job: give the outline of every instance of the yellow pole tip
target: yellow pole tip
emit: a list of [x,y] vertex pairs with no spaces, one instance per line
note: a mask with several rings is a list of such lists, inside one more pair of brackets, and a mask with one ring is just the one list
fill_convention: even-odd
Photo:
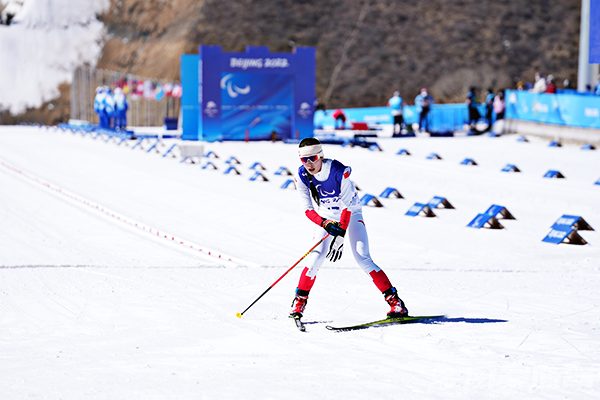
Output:
[[236,316],[239,318],[243,317],[242,316],[242,314],[238,312],[237,314],[236,312]]

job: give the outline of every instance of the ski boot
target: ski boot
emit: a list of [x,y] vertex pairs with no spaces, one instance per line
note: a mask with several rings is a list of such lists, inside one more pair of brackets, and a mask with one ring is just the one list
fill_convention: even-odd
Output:
[[296,290],[296,295],[292,304],[292,307],[290,311],[290,317],[293,318],[298,317],[302,317],[307,303],[308,297],[308,291],[304,291],[299,289]]
[[408,316],[408,310],[405,305],[403,301],[398,296],[396,288],[392,287],[383,293],[386,301],[390,305],[391,309],[387,314],[387,318],[393,318],[404,317]]

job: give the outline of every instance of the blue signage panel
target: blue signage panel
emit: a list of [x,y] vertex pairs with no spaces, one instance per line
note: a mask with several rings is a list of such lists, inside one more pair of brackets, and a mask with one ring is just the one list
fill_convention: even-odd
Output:
[[201,109],[198,130],[198,134],[199,140],[212,141],[208,138],[215,138],[219,136],[221,131],[221,102],[220,89],[221,69],[220,65],[221,55],[221,46],[200,46],[199,53],[199,64],[198,64],[200,80],[199,96],[198,97]]
[[506,118],[560,125],[595,128],[600,128],[600,97],[596,96],[586,96],[579,94],[571,94],[567,93],[551,94],[542,93],[540,94],[523,91],[506,90]]
[[466,226],[468,227],[475,228],[477,229],[482,228],[487,221],[491,218],[491,215],[484,213],[480,213]]
[[380,197],[384,198],[388,198],[392,195],[397,198],[403,198],[399,191],[396,189],[391,187],[387,187],[380,195]]
[[493,216],[497,216],[504,208],[503,206],[497,205],[491,205],[485,213]]
[[549,243],[558,244],[562,243],[573,230],[569,228],[566,228],[562,227],[560,228],[553,228],[548,234],[542,241],[545,242]]
[[515,165],[511,164],[507,164],[502,170],[502,172],[520,172],[520,171]]
[[558,171],[554,170],[549,170],[544,176],[544,178],[565,178],[563,174]]
[[450,204],[446,199],[446,198],[438,196],[434,196],[428,203],[429,207],[433,209],[433,208],[437,208],[441,205],[445,208],[453,208]]
[[575,231],[577,230],[562,226],[557,227],[552,229],[548,234],[542,241],[549,243],[558,244],[563,243],[577,245],[584,245],[588,243]]
[[[274,132],[281,139],[295,137],[299,139],[313,136],[313,116],[316,97],[316,53],[313,47],[296,48],[293,53],[271,53],[267,47],[256,47],[248,46],[246,52],[223,53],[221,46],[213,46],[201,45],[197,56],[191,55],[182,55],[182,66],[184,58],[195,58],[198,79],[197,83],[189,80],[182,70],[182,84],[185,92],[196,92],[199,105],[196,136],[184,128],[183,137],[195,140],[213,141],[222,140],[269,140]],[[192,119],[192,115],[184,114],[184,120]],[[194,125],[191,120],[189,126]]]
[[487,223],[489,228],[494,229],[502,229],[504,228],[497,220],[494,216],[486,213],[480,213],[466,226],[469,227],[478,229],[483,227]]
[[[467,110],[466,104],[462,103],[460,104],[445,104],[433,105],[428,116],[428,123],[429,129],[432,133],[453,131],[462,129],[464,124],[468,121]],[[391,125],[393,122],[393,118],[390,107],[369,107],[365,108],[342,108],[347,118],[345,126],[349,130],[352,126],[351,122],[363,122],[370,125],[385,124]],[[403,107],[403,116],[405,124],[410,125],[419,122],[419,116],[414,105],[408,105]],[[336,122],[332,115],[334,110],[328,110],[325,116],[319,115],[317,123],[326,128],[331,128],[335,126]]]
[[360,203],[365,206],[373,199],[374,199],[374,195],[368,194],[366,194],[360,199]]
[[564,215],[556,221],[551,228],[556,229],[560,229],[564,230],[573,229],[574,226],[578,221],[581,217],[577,216]]
[[314,136],[314,130],[313,120],[314,112],[314,108],[316,101],[316,51],[314,47],[296,47],[293,54],[294,56],[295,75],[294,88],[294,108],[292,124],[294,130],[293,136],[300,139]]
[[198,140],[199,104],[198,93],[199,95],[198,56],[194,55],[182,55],[180,67],[181,79],[184,82],[181,100],[182,116],[182,140]]
[[581,216],[563,215],[553,224],[552,229],[565,229],[586,230],[594,230]]
[[589,43],[589,63],[600,64],[600,0],[590,0],[590,20]]
[[425,206],[425,204],[419,203],[415,203],[408,211],[405,215],[410,216],[416,216],[422,211]]
[[435,217],[435,215],[431,209],[429,205],[420,203],[415,203],[408,211],[405,215],[410,216],[416,216],[420,213],[423,212],[425,216],[430,217]]
[[255,140],[268,140],[274,131],[279,138],[292,138],[293,87],[291,74],[237,73],[223,73],[221,79],[221,105],[222,114],[221,121],[221,140],[244,140],[247,134]]

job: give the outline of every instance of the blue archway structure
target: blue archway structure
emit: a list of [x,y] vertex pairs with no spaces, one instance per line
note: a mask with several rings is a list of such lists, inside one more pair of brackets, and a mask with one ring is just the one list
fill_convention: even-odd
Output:
[[314,47],[296,47],[292,53],[271,53],[268,47],[248,46],[245,53],[223,52],[221,46],[211,45],[200,45],[198,55],[181,55],[182,102],[182,139],[212,142],[222,140],[269,140],[275,132],[278,139],[313,137],[313,117],[316,98],[316,53]]

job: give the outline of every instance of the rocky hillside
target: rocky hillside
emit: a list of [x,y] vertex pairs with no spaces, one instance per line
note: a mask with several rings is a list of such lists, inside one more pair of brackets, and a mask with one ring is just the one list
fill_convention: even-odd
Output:
[[426,1],[358,0],[228,0],[112,0],[109,11],[99,17],[106,25],[108,33],[98,67],[153,77],[177,79],[179,74],[179,58],[182,53],[197,53],[198,44],[219,44],[226,51],[243,51],[247,45],[268,45],[272,51],[290,52],[294,46],[315,46],[317,50],[317,94],[320,101],[327,100],[327,108],[385,105],[388,98],[399,89],[410,104],[420,88],[426,86],[438,102],[463,102],[469,86],[502,88],[514,86],[516,81],[532,81],[535,71],[554,75],[561,86],[564,78],[576,81],[578,56],[580,0],[553,2],[538,0],[430,0]]

